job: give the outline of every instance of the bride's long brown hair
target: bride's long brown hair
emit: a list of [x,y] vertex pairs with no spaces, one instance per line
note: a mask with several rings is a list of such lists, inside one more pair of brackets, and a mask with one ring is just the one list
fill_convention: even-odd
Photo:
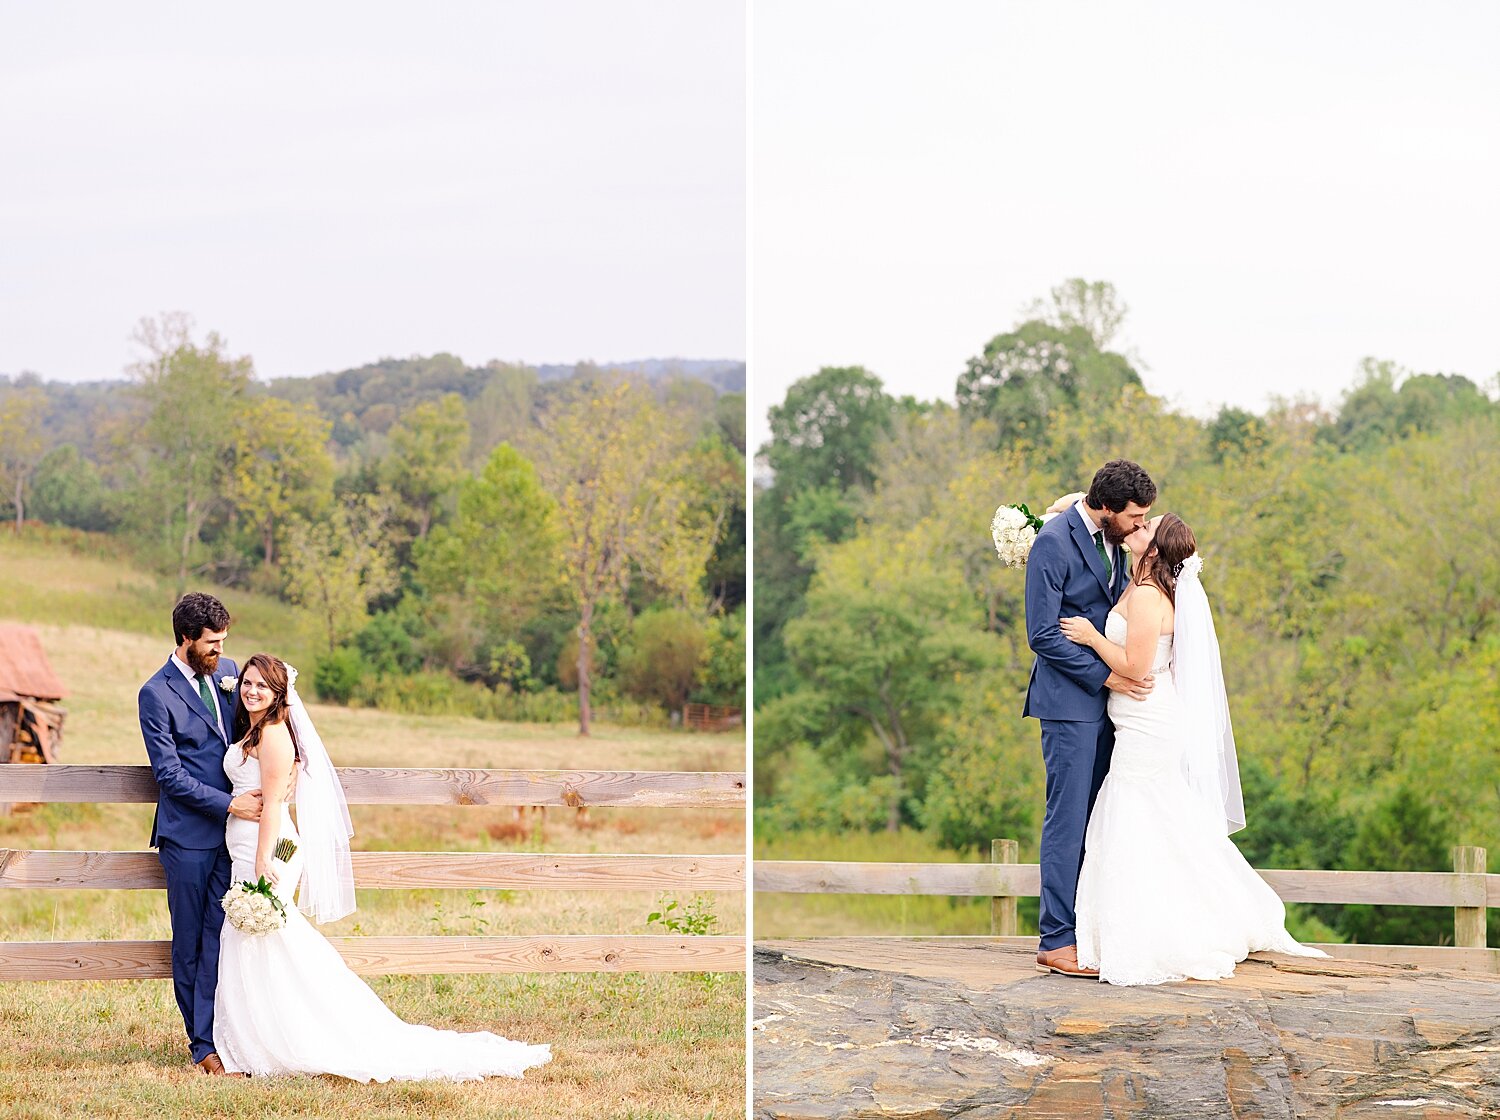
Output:
[[1162,591],[1175,608],[1175,590],[1183,562],[1196,551],[1196,540],[1192,530],[1177,514],[1169,512],[1164,514],[1155,531],[1151,543],[1136,562],[1132,574],[1132,582],[1140,584],[1150,583]]
[[288,720],[289,710],[289,678],[283,662],[269,654],[256,653],[240,669],[241,678],[250,667],[256,668],[272,692],[272,700],[263,717],[252,725],[241,694],[235,711],[234,730],[236,742],[242,740],[242,754],[248,756],[251,749],[258,749],[263,729],[270,724],[286,723],[294,748],[294,761],[301,761],[302,755],[295,732]]

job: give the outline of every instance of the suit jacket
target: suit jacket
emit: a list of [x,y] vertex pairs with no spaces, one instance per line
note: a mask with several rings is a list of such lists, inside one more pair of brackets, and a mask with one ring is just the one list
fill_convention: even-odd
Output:
[[1108,612],[1124,590],[1126,579],[1124,556],[1109,577],[1082,516],[1075,507],[1048,521],[1039,531],[1026,562],[1025,602],[1028,645],[1036,655],[1022,715],[1051,720],[1096,721],[1104,716],[1108,700],[1103,685],[1111,670],[1092,650],[1066,639],[1058,625],[1062,617],[1086,616],[1102,634]]
[[[224,844],[231,786],[222,766],[228,745],[202,701],[201,695],[170,660],[140,688],[138,699],[140,725],[159,794],[149,845],[156,848],[162,838],[189,849],[212,849]],[[210,681],[226,733],[231,736],[237,697],[220,686],[221,679],[238,676],[235,663],[222,657]]]

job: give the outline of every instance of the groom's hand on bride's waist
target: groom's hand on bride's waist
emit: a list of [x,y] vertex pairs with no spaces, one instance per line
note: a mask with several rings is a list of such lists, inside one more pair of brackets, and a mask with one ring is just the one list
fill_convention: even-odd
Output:
[[1104,683],[1105,688],[1113,691],[1122,693],[1137,701],[1143,701],[1148,697],[1154,685],[1154,681],[1149,677],[1143,680],[1135,680],[1111,671],[1109,676]]
[[232,798],[229,808],[230,815],[246,821],[258,821],[261,813],[262,797],[262,792],[257,789],[247,791]]

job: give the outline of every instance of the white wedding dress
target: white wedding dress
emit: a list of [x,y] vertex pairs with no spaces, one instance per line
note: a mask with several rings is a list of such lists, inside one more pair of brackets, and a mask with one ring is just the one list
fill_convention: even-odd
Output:
[[[521,1077],[524,1071],[551,1060],[550,1047],[511,1041],[490,1032],[461,1033],[406,1023],[391,1012],[294,905],[293,892],[301,874],[302,854],[299,849],[287,865],[278,865],[279,884],[274,891],[284,901],[288,919],[281,930],[257,936],[244,935],[226,920],[222,931],[213,1041],[227,1071],[257,1075],[330,1073],[360,1082],[427,1079],[461,1081],[493,1076]],[[232,861],[232,882],[253,881],[259,823],[230,818],[225,834]],[[237,743],[226,752],[224,767],[236,794],[261,787],[259,759],[244,756]],[[299,840],[289,809],[283,807],[280,836]]]
[[[1099,970],[1101,979],[1116,985],[1142,985],[1189,979],[1226,979],[1250,952],[1269,951],[1305,956],[1326,956],[1322,951],[1300,945],[1285,930],[1285,904],[1249,865],[1226,834],[1224,817],[1191,792],[1181,769],[1184,717],[1172,677],[1173,635],[1160,638],[1153,668],[1154,687],[1144,702],[1111,692],[1107,710],[1116,730],[1112,759],[1089,820],[1075,906],[1079,965]],[[1125,617],[1112,611],[1106,621],[1105,638],[1123,647],[1127,629]]]

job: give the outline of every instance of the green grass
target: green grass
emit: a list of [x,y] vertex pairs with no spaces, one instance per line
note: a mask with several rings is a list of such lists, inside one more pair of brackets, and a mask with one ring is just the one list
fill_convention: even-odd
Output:
[[[0,531],[0,571],[5,572],[5,599],[0,608],[5,620],[33,623],[83,623],[97,629],[158,637],[167,655],[171,644],[171,611],[176,598],[174,581],[136,566],[113,538],[98,534],[65,534],[66,544],[30,529],[22,536]],[[310,667],[317,650],[306,613],[268,596],[192,581],[189,589],[206,591],[222,599],[232,617],[230,656],[245,657],[262,649],[291,662]]]
[[[737,1117],[743,1115],[745,988],[741,976],[541,974],[367,978],[403,1018],[453,1029],[483,1029],[554,1046],[555,1061],[518,1082],[358,1086],[325,1077],[245,1084],[204,1078],[187,1066],[185,1037],[167,981],[0,983],[0,1116],[36,1120],[108,1115],[123,1120],[157,1120],[161,1117],[456,1117]],[[0,603],[0,620],[36,624],[53,667],[69,689],[62,762],[145,764],[136,716],[136,691],[170,654],[170,590],[117,559],[88,556],[0,535],[0,566],[17,592]],[[366,766],[742,770],[744,738],[598,726],[590,739],[579,739],[571,726],[499,723],[465,718],[407,716],[313,704],[310,709],[337,764]],[[587,822],[557,807],[519,822],[510,808],[356,805],[354,845],[363,850],[742,853],[745,814],[721,809],[593,809]],[[330,935],[645,933],[659,895],[642,891],[366,891],[355,914],[323,929]],[[167,938],[170,926],[160,891],[14,891],[0,892],[0,941]],[[149,834],[151,805],[48,804],[0,818],[0,847],[143,851]],[[269,600],[223,592],[236,620],[226,649],[236,658],[263,648],[295,660],[297,619],[287,607]],[[720,933],[745,931],[743,896],[712,894]]]

